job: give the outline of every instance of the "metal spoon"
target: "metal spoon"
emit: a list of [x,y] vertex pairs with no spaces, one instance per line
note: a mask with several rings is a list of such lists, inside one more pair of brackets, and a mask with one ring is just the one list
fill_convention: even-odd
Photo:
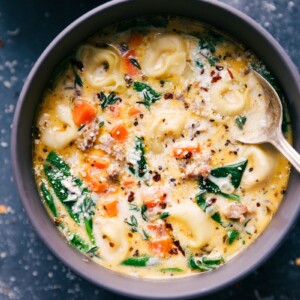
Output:
[[250,132],[245,132],[239,137],[236,139],[247,144],[258,144],[267,142],[273,144],[289,161],[295,168],[300,173],[300,156],[298,152],[288,143],[282,133],[281,127],[282,121],[282,117],[283,111],[281,102],[278,95],[274,89],[267,80],[263,78],[260,74],[253,70],[252,71],[254,75],[255,75],[262,87],[264,92],[266,103],[267,109],[267,113],[265,125],[261,127],[261,130],[254,130]]

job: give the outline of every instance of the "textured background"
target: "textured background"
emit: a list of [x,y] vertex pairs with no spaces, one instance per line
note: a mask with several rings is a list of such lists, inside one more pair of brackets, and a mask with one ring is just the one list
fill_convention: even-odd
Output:
[[[11,173],[9,149],[11,126],[14,110],[23,83],[33,64],[47,45],[63,28],[82,14],[106,1],[85,0],[0,0],[0,166],[0,204],[8,207],[8,214],[0,214],[0,299],[41,299],[45,300],[56,299],[126,299],[98,288],[78,277],[55,258],[42,243],[33,230],[24,212],[15,188]],[[300,300],[300,266],[296,265],[296,260],[300,255],[300,219],[276,253],[256,271],[241,281],[213,295],[203,298],[207,300],[251,300]],[[222,2],[227,3],[251,16],[271,33],[285,49],[298,67],[300,63],[300,0],[289,1],[283,0],[226,0]]]

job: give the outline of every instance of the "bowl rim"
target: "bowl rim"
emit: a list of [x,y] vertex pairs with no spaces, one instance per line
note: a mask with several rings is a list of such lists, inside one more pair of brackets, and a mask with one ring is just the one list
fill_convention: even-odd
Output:
[[[47,60],[48,56],[69,33],[79,28],[84,22],[104,12],[117,7],[121,8],[128,3],[137,3],[141,0],[113,0],[94,8],[74,21],[59,34],[54,39],[42,53],[33,67],[25,82],[17,104],[13,121],[11,140],[11,153],[13,173],[23,206],[35,230],[46,245],[56,257],[76,273],[90,282],[123,295],[147,299],[153,299],[188,298],[198,296],[203,296],[221,289],[244,277],[256,268],[275,251],[295,221],[300,209],[300,202],[295,208],[288,219],[280,216],[284,226],[272,231],[270,224],[253,244],[227,264],[212,272],[214,276],[212,281],[210,272],[199,275],[163,281],[139,279],[125,276],[111,271],[97,265],[99,272],[94,271],[93,262],[82,258],[85,256],[69,246],[59,234],[48,237],[47,233],[52,233],[57,230],[40,201],[34,205],[39,208],[43,207],[44,213],[37,218],[28,197],[33,193],[37,193],[36,187],[25,185],[29,182],[24,179],[25,167],[20,161],[20,142],[18,138],[21,130],[19,121],[24,112],[29,90],[32,89],[31,84]],[[235,17],[249,26],[270,45],[285,65],[296,83],[299,82],[295,92],[300,96],[300,77],[296,67],[276,40],[263,28],[248,16],[233,7],[215,0],[174,0],[173,3],[185,2],[202,4],[208,4],[214,6]],[[233,274],[232,265],[242,263],[241,258],[245,252],[250,253],[255,257],[254,263]],[[206,282],[211,283],[207,286],[196,286],[196,279],[200,276]],[[144,0],[145,3],[156,2],[154,3],[164,2],[168,0]],[[253,251],[255,245],[259,245],[261,253]],[[291,177],[299,179],[299,175],[292,171]],[[281,205],[274,218],[276,218],[281,209]],[[50,220],[44,224],[45,216]],[[262,243],[263,239],[267,240],[266,244]],[[216,279],[221,280],[216,284]],[[82,40],[91,34],[87,34]],[[99,274],[100,278],[94,276]],[[70,254],[65,257],[65,253]],[[228,274],[232,276],[223,276]]]

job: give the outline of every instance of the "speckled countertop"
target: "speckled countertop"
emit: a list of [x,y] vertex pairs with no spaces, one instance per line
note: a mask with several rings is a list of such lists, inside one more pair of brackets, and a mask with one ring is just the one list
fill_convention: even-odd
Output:
[[[10,1],[0,0],[0,166],[0,299],[45,299],[128,299],[110,293],[95,286],[78,277],[54,257],[36,235],[24,212],[15,188],[11,172],[10,161],[10,139],[11,125],[15,106],[24,81],[35,61],[47,45],[63,28],[82,14],[106,1],[86,0],[14,0]],[[237,283],[213,295],[203,298],[207,300],[251,300],[300,300],[300,260],[300,228],[300,217],[282,245],[273,256],[256,271]],[[300,66],[300,0],[289,1],[285,0],[226,0],[225,2],[244,12],[256,20],[272,34],[286,50],[296,65]]]

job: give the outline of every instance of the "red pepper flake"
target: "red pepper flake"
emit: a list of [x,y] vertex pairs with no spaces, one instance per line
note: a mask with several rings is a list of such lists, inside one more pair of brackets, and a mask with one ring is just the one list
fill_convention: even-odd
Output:
[[113,247],[115,246],[114,243],[110,242],[109,243],[110,247],[114,248]]
[[233,79],[234,79],[233,75],[230,69],[228,67],[227,70],[232,80]]
[[220,80],[221,79],[223,78],[218,74],[212,78],[211,83],[214,83]]
[[204,70],[203,68],[200,73],[202,75],[203,75],[205,71]]
[[161,180],[161,175],[160,174],[156,172],[157,173],[153,176],[153,180],[156,182],[157,182]]
[[177,255],[178,253],[178,252],[177,248],[172,248],[169,252],[169,254],[173,255]]
[[208,88],[202,87],[200,87],[200,90],[202,90],[206,92],[208,92]]
[[180,244],[179,240],[176,240],[172,242],[174,243],[174,244],[177,248],[182,254],[184,256],[185,256],[185,252],[182,248]]
[[130,203],[134,201],[134,192],[131,191],[128,197],[128,202]]
[[173,228],[171,224],[169,223],[165,223],[167,229],[171,230],[172,232],[173,230]]
[[214,72],[216,71],[212,70],[210,75],[212,76],[216,73]]
[[165,93],[164,95],[164,99],[167,99],[165,100],[169,99],[173,99],[173,94],[171,93]]

